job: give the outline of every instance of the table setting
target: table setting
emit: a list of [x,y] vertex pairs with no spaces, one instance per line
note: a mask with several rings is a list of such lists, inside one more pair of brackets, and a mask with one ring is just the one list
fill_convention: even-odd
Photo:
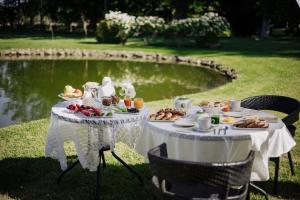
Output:
[[[246,157],[249,150],[254,150],[256,154],[251,176],[251,180],[256,181],[269,180],[268,158],[279,156],[289,151],[295,144],[295,142],[281,119],[271,113],[250,109],[242,108],[240,100],[228,100],[220,102],[215,102],[203,100],[194,106],[191,100],[185,97],[176,97],[174,100],[174,108],[164,108],[155,113],[150,114],[148,119],[144,126],[136,144],[135,149],[138,153],[144,155],[147,162],[147,151],[152,148],[164,142],[168,145],[168,154],[169,158],[192,161],[221,161],[228,162],[240,160]],[[176,117],[174,121],[174,113]]]
[[68,169],[67,160],[63,145],[65,141],[74,141],[76,152],[81,165],[91,171],[96,171],[99,163],[99,149],[109,146],[110,150],[114,151],[115,142],[124,142],[133,148],[137,137],[141,131],[142,125],[147,118],[149,112],[147,107],[145,106],[142,98],[135,98],[136,94],[134,86],[128,81],[122,81],[120,92],[118,97],[113,83],[110,77],[104,77],[101,85],[96,82],[88,82],[83,85],[84,92],[77,88],[74,88],[70,85],[66,85],[63,92],[58,95],[63,101],[58,103],[52,107],[50,124],[46,141],[45,152],[46,156],[57,159],[60,163],[62,171]]

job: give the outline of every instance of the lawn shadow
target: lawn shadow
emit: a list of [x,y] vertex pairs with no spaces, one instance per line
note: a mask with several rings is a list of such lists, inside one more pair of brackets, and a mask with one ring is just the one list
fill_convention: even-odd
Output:
[[[0,161],[0,195],[8,196],[12,198],[27,200],[37,199],[42,200],[50,199],[65,200],[94,199],[95,195],[96,172],[91,172],[83,169],[78,165],[64,176],[60,184],[55,183],[61,171],[59,164],[56,160],[50,158],[38,157],[36,158],[7,158]],[[114,163],[107,162],[107,168],[102,170],[100,190],[100,198],[112,200],[115,199],[152,199],[150,188],[150,184],[151,175],[148,164],[140,164],[130,165],[134,170],[141,174],[145,182],[145,186],[143,188],[137,180],[125,167],[114,161]],[[294,192],[300,188],[300,183],[285,181],[286,182],[279,181],[279,197],[286,199],[300,199],[300,193]],[[273,185],[273,181],[255,182],[258,185],[270,194],[272,194]],[[67,158],[75,161],[75,156]]]
[[[64,176],[60,184],[55,183],[61,171],[59,164],[57,161],[50,158],[38,157],[36,158],[7,158],[0,161],[0,196],[8,196],[11,198],[26,200],[39,199],[39,200],[50,199],[64,200],[95,199],[96,172],[92,172],[82,169],[79,165],[77,166]],[[148,190],[149,181],[151,176],[147,164],[130,165],[134,170],[141,174],[146,182],[146,186],[142,187],[132,174],[124,167],[118,164],[113,164],[107,163],[107,167],[102,172],[100,190],[100,199],[151,199]],[[73,161],[76,159],[72,156]]]
[[[268,193],[268,195],[276,196],[277,198],[286,199],[300,199],[300,192],[295,192],[298,191],[300,187],[300,183],[296,182],[288,181],[279,181],[278,184],[278,194],[276,195],[274,195],[273,190],[274,185],[274,181],[272,180],[268,180],[270,181],[260,182],[255,182],[255,184],[264,190]],[[252,191],[256,194],[260,194],[255,191],[251,190]]]

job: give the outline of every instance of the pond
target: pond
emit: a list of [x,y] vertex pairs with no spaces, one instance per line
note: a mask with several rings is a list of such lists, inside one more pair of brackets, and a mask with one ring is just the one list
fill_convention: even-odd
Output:
[[143,97],[145,101],[150,101],[171,98],[175,96],[200,92],[208,90],[226,83],[227,79],[223,76],[215,72],[202,68],[190,66],[174,64],[162,64],[147,62],[140,62],[97,60],[27,60],[19,61],[0,61],[0,128],[12,124],[48,117],[50,114],[50,109],[52,105],[60,101],[57,95],[63,91],[65,85],[71,85],[76,88],[81,88],[84,83],[88,81],[93,81],[100,82],[104,76],[110,76],[117,86],[123,80],[130,80],[136,88],[138,97]]

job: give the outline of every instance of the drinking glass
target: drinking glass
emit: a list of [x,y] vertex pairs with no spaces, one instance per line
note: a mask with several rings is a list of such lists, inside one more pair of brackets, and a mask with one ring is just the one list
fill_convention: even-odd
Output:
[[143,98],[135,98],[134,101],[134,107],[138,109],[139,109],[143,108],[143,104],[144,104]]
[[124,103],[127,108],[131,107],[131,99],[127,97],[125,98],[124,99]]

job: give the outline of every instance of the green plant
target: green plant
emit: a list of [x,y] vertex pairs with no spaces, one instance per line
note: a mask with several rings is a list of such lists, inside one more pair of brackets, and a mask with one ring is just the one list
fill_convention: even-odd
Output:
[[160,33],[164,30],[165,22],[163,18],[160,18],[156,16],[145,16],[141,17],[141,16],[136,18],[136,35],[144,37],[144,41],[147,45],[149,42],[149,40],[153,38],[156,34]]
[[[102,43],[113,43],[115,44],[122,43],[122,39],[119,35],[120,29],[119,31],[119,27],[109,23],[107,20],[101,20],[99,24],[97,26],[96,34],[96,38],[97,42]],[[124,42],[124,37],[123,39],[123,44]]]
[[109,13],[105,14],[105,19],[100,21],[100,22],[97,27],[96,36],[97,41],[100,43],[120,43],[125,44],[129,36],[133,34],[134,27],[135,23],[135,17],[131,16],[126,13],[122,13],[118,11],[115,12],[111,11]]

